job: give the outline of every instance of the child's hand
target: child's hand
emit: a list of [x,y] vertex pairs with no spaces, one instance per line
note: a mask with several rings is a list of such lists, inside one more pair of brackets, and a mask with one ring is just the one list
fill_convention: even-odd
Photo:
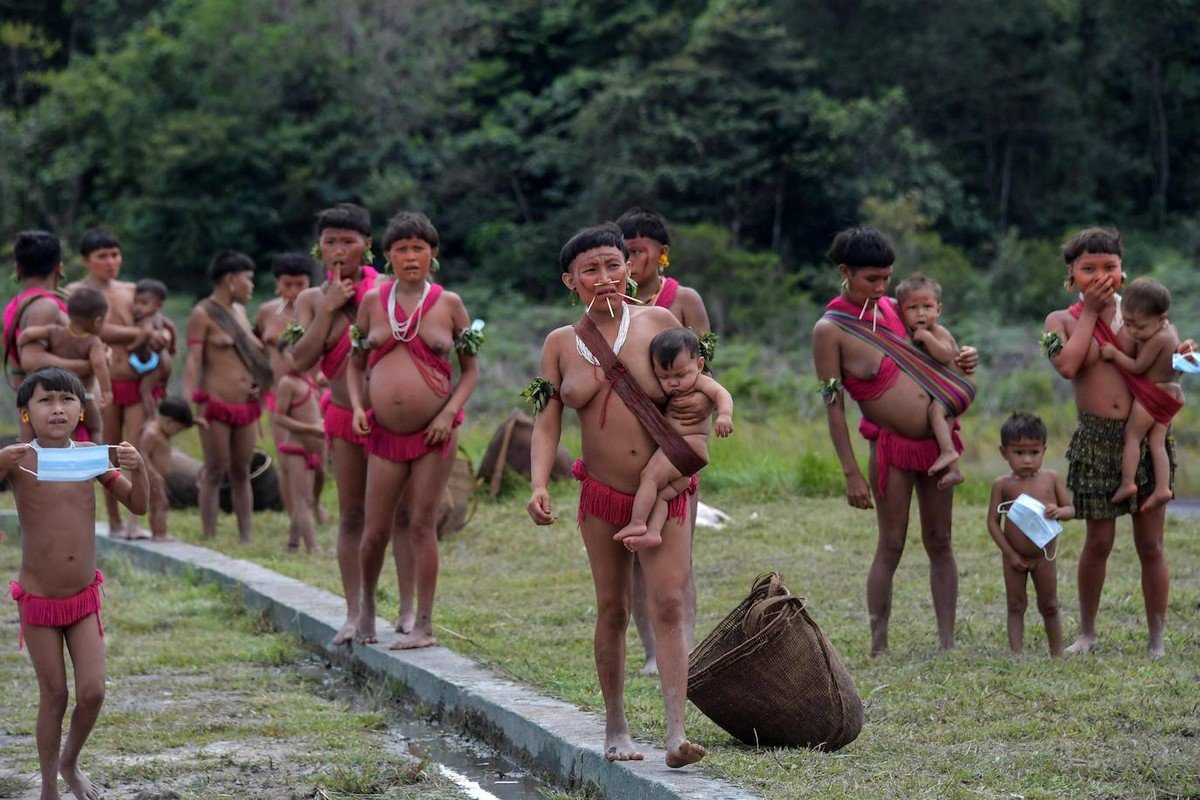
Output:
[[533,490],[527,506],[527,512],[536,525],[547,525],[556,522],[551,510],[551,497],[546,489],[542,488]]
[[18,464],[31,449],[31,446],[27,443],[15,443],[0,450],[0,472],[9,472],[15,469]]
[[1017,571],[1026,572],[1030,571],[1030,566],[1026,560],[1014,551],[1009,552],[1011,553],[1006,554],[1005,559],[1011,568]]
[[135,447],[129,441],[122,441],[117,447],[117,466],[121,469],[127,472],[135,472],[142,469],[143,463],[141,455]]
[[355,433],[360,436],[368,436],[371,430],[371,427],[366,410],[359,408],[355,408],[353,415],[353,419],[352,426]]
[[717,435],[722,438],[727,437],[733,432],[734,427],[732,417],[728,415],[719,415],[716,420],[715,427]]
[[1044,517],[1053,520],[1057,520],[1061,518],[1060,516],[1061,510],[1056,504],[1046,504],[1044,512]]
[[1117,351],[1116,347],[1110,343],[1100,344],[1100,356],[1103,361],[1112,361]]

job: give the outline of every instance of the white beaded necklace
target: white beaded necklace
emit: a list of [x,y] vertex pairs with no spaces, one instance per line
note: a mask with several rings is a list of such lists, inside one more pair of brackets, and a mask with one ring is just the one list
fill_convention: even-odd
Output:
[[413,340],[418,334],[425,302],[432,286],[429,281],[425,281],[423,290],[419,300],[411,315],[403,322],[398,322],[396,314],[398,282],[393,283],[388,306],[388,315],[393,337],[400,342],[407,343]]
[[[617,336],[612,348],[614,355],[619,354],[626,340],[628,332],[630,317],[628,305],[623,302],[621,304],[622,313]],[[600,366],[600,362],[590,351],[577,334],[575,338],[578,354],[594,366]]]

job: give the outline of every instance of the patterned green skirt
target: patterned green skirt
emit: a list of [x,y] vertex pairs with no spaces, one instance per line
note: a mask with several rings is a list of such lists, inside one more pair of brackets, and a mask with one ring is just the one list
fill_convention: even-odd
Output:
[[[1077,519],[1111,519],[1135,512],[1139,502],[1151,493],[1154,487],[1153,469],[1146,441],[1142,443],[1141,456],[1136,475],[1138,490],[1137,497],[1115,505],[1108,500],[1120,485],[1125,420],[1104,418],[1081,411],[1078,416],[1078,425],[1066,452],[1068,463],[1067,486],[1072,493]],[[1166,446],[1170,464],[1170,481],[1173,490],[1176,464],[1173,434],[1168,431]]]

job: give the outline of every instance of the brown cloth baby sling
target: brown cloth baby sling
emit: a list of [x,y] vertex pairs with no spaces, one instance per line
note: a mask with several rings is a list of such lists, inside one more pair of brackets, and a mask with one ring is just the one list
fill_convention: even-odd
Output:
[[684,477],[693,475],[707,464],[671,425],[663,414],[616,355],[592,320],[585,315],[574,327],[576,334],[600,364],[611,387],[618,394],[668,459]]
[[209,300],[204,307],[207,314],[214,324],[232,338],[234,350],[247,369],[261,394],[271,390],[274,382],[274,374],[268,356],[252,341],[251,336],[230,312],[215,301]]

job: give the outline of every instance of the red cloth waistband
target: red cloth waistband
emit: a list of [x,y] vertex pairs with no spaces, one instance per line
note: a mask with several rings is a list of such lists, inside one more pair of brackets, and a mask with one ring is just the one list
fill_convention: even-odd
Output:
[[[342,439],[356,445],[362,446],[366,444],[366,438],[355,433],[353,426],[353,410],[330,400],[327,406],[323,407],[323,418],[327,442],[334,438]],[[368,416],[370,421],[373,417],[373,412],[369,411]]]
[[[577,524],[581,525],[587,516],[594,516],[613,525],[624,526],[630,523],[635,496],[615,489],[590,477],[586,464],[580,458],[572,464],[572,476],[581,483],[579,504],[577,518]],[[688,489],[668,502],[668,515],[682,524],[686,522],[688,506],[688,497],[696,493],[698,486],[698,477],[692,474]]]
[[288,443],[281,443],[277,447],[279,453],[300,456],[305,459],[305,465],[308,470],[315,470],[319,469],[321,465],[322,457],[320,453],[311,452],[300,446]]
[[[885,493],[889,468],[893,466],[901,471],[926,473],[940,455],[940,447],[934,438],[916,440],[901,436],[893,431],[879,426],[864,418],[860,423],[859,430],[864,439],[875,442],[876,466],[876,497],[883,497]],[[952,441],[956,451],[962,453],[963,445],[958,433],[959,423],[956,417],[952,429]]]
[[96,615],[100,633],[103,638],[104,632],[101,616],[101,586],[104,581],[103,573],[97,568],[93,583],[73,596],[60,598],[41,597],[26,592],[16,580],[10,583],[11,596],[18,604],[20,615],[19,649],[23,649],[23,635],[27,625],[60,628],[68,627],[92,614]]
[[204,418],[211,422],[218,422],[232,426],[242,426],[252,424],[260,418],[262,411],[260,403],[257,399],[248,401],[244,403],[229,403],[215,399],[210,396],[205,401]]
[[[425,443],[426,429],[406,434],[395,433],[382,425],[376,420],[373,424],[364,448],[368,454],[378,456],[396,462],[406,462],[415,460],[430,452],[440,452],[443,457],[448,457],[451,453],[451,439],[447,439],[443,444],[431,446]],[[460,408],[453,421],[452,429],[461,425],[465,415]]]

